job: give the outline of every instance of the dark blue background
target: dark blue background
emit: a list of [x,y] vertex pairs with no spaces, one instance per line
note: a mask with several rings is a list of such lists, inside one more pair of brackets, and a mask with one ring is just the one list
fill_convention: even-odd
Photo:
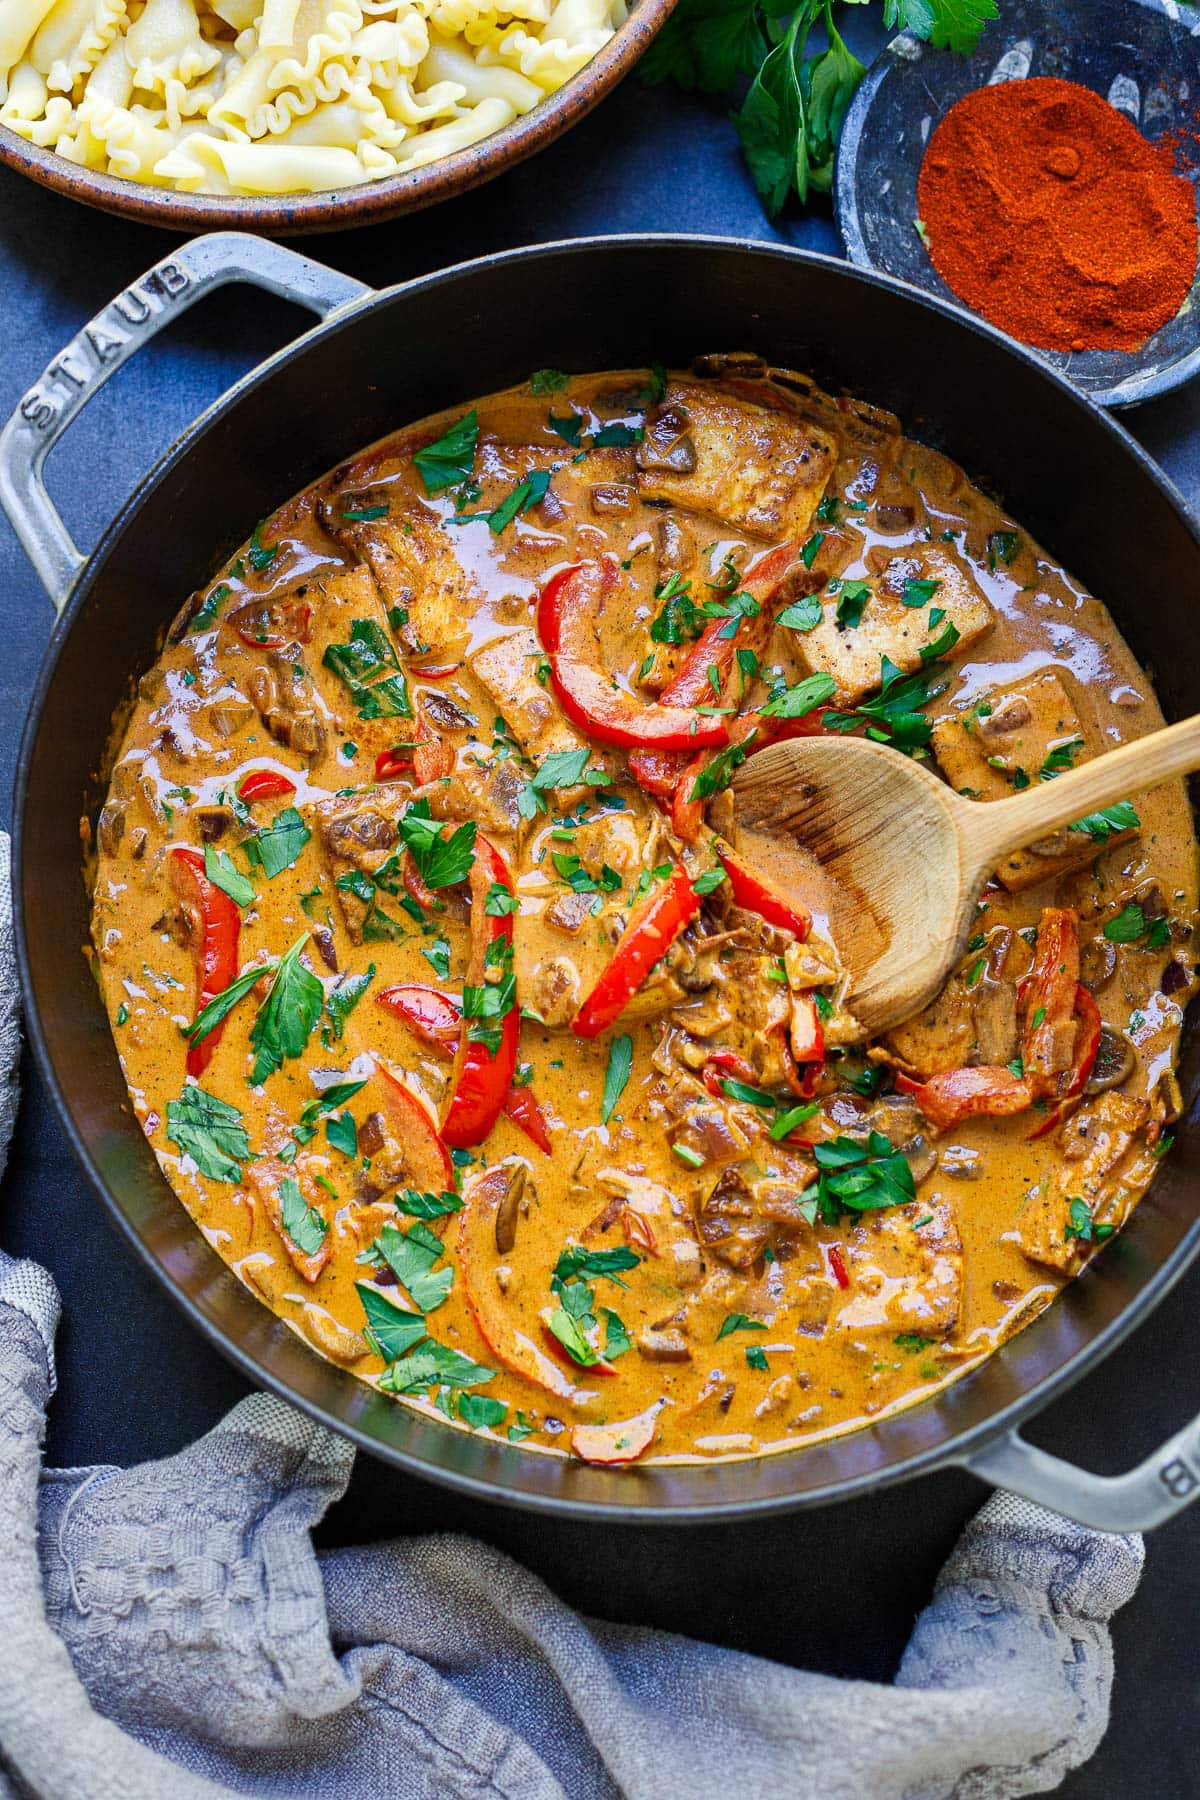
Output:
[[[467,1501],[360,1458],[348,1496],[322,1529],[329,1543],[445,1527],[479,1534],[525,1561],[571,1602],[596,1614],[672,1628],[833,1674],[888,1680],[940,1563],[984,1490],[954,1471],[847,1506],[752,1524],[666,1532],[554,1522]],[[777,239],[829,251],[841,247],[826,210],[768,225],[741,162],[733,132],[719,105],[630,82],[561,143],[494,184],[442,208],[356,234],[304,241],[299,246],[378,287],[495,249],[591,233],[671,229]],[[190,1329],[112,1231],[72,1160],[33,1068],[26,1067],[20,1124],[0,1196],[0,1242],[52,1269],[66,1301],[48,1453],[56,1464],[137,1460],[170,1453],[206,1428],[245,1390],[242,1382]],[[218,294],[144,351],[93,403],[48,465],[50,485],[84,548],[162,447],[234,378],[294,333],[308,318],[246,289]],[[1155,1534],[1140,1594],[1114,1624],[1117,1670],[1112,1727],[1096,1759],[1060,1790],[1077,1800],[1149,1795],[1168,1800],[1197,1795],[1196,1651],[1190,1625],[1196,1607],[1200,1508]],[[0,170],[1,417],[87,317],[171,246],[167,235],[88,211]],[[1200,1272],[1192,1272],[1130,1343],[1037,1422],[1030,1435],[1048,1448],[1109,1472],[1144,1454],[1200,1404],[1195,1328]],[[0,765],[10,771],[51,612],[11,535],[0,523]],[[1127,421],[1193,502],[1200,501],[1200,424],[1196,388],[1144,407]],[[853,18],[855,46],[866,61],[882,40],[867,19]],[[637,306],[637,294],[596,294],[596,307]],[[579,319],[584,359],[589,321]]]

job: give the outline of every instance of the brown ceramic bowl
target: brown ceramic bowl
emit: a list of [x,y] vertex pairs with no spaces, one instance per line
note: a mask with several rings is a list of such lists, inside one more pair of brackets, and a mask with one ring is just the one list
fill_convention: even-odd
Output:
[[344,229],[381,222],[455,196],[485,182],[544,148],[584,117],[633,67],[675,6],[677,0],[632,0],[629,16],[602,50],[560,89],[526,114],[475,144],[413,172],[340,190],[292,196],[240,198],[187,193],[126,180],[78,166],[0,126],[0,162],[61,194],[97,208],[185,234],[232,228],[275,237]]

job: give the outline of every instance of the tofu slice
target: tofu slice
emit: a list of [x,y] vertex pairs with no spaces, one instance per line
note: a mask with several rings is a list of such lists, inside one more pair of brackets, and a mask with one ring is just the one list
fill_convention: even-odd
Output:
[[[927,1202],[921,1199],[907,1206],[865,1215],[848,1233],[845,1254],[851,1281],[844,1300],[836,1309],[832,1323],[838,1332],[882,1332],[890,1339],[904,1333],[933,1338],[948,1337],[957,1327],[962,1300],[963,1280],[962,1245],[952,1209],[944,1199],[933,1197]],[[930,1220],[918,1231],[913,1228],[918,1218]]]
[[1078,1267],[1088,1246],[1069,1233],[1071,1200],[1078,1198],[1086,1202],[1095,1223],[1121,1227],[1154,1168],[1153,1154],[1143,1141],[1139,1151],[1134,1147],[1149,1118],[1149,1102],[1112,1090],[1085,1104],[1066,1125],[1063,1135],[1063,1162],[1029,1197],[1018,1220],[1017,1235],[1025,1257],[1066,1274]]
[[[921,665],[921,653],[952,624],[959,634],[955,655],[968,649],[992,626],[994,611],[971,574],[945,545],[928,544],[896,554],[879,574],[865,578],[870,591],[857,626],[837,624],[837,610],[845,576],[836,592],[823,596],[823,621],[808,633],[793,633],[792,652],[808,672],[827,671],[837,683],[839,705],[849,705],[877,691],[881,684],[881,662],[885,654],[903,673],[914,673]],[[939,584],[926,604],[907,606],[903,597],[909,580],[935,581]],[[945,614],[935,626],[930,623],[934,608]]]
[[701,383],[672,382],[660,406],[647,417],[645,436],[637,452],[639,490],[643,500],[666,501],[708,515],[732,529],[773,541],[806,532],[836,464],[838,448],[834,437],[790,411],[768,410]]
[[[1052,751],[1076,767],[1093,756],[1081,719],[1058,672],[1045,670],[989,691],[967,708],[937,722],[932,729],[932,746],[941,771],[956,790],[983,801],[1000,799],[1036,780]],[[1101,845],[1088,833],[1066,828],[1006,858],[996,873],[1009,892],[1018,892],[1092,860]],[[1120,843],[1136,835],[1136,827],[1105,838],[1104,845]]]
[[363,490],[352,485],[338,490],[317,506],[321,523],[335,542],[364,563],[371,574],[402,651],[408,655],[431,655],[448,660],[460,659],[467,643],[469,621],[483,599],[480,590],[459,562],[448,533],[428,510],[406,494],[404,519],[348,517],[349,513],[367,513],[386,503],[387,489]]
[[553,752],[577,750],[585,743],[564,717],[549,686],[538,682],[536,671],[543,654],[533,628],[524,628],[492,641],[470,659],[471,671],[487,692],[526,756],[537,763]]
[[[349,940],[354,944],[391,938],[403,930],[398,899],[403,893],[399,866],[400,836],[396,819],[402,805],[394,785],[387,784],[329,798],[301,809],[319,845],[325,878],[322,884],[337,901]],[[383,886],[377,886],[375,877],[382,876]]]

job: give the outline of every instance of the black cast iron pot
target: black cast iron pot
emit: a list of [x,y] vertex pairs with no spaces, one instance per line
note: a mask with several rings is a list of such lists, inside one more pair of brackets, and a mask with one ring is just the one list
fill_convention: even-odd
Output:
[[[0,499],[61,613],[37,683],[17,771],[15,889],[20,967],[30,1037],[69,1136],[116,1223],[196,1325],[247,1374],[387,1461],[467,1491],[533,1507],[639,1521],[730,1517],[821,1502],[954,1462],[1102,1528],[1126,1530],[1156,1523],[1200,1492],[1200,1421],[1126,1476],[1104,1480],[1027,1447],[1015,1428],[1109,1351],[1155,1305],[1200,1249],[1200,1047],[1188,1029],[1180,1072],[1186,1107],[1173,1150],[1128,1227],[1038,1320],[980,1368],[932,1399],[850,1435],[758,1461],[606,1470],[540,1456],[436,1423],[388,1400],[313,1353],[230,1273],[172,1194],[132,1114],[104,1012],[83,955],[89,909],[80,867],[79,814],[99,810],[112,715],[149,664],[175,609],[280,502],[341,459],[408,420],[525,378],[531,368],[686,364],[696,352],[745,347],[897,411],[910,431],[948,452],[1109,604],[1137,654],[1152,664],[1167,719],[1200,712],[1200,658],[1188,596],[1200,591],[1200,535],[1177,495],[1132,439],[1064,380],[977,320],[892,281],[813,255],[738,242],[683,237],[603,238],[498,255],[379,294],[277,245],[233,233],[194,240],[109,305],[47,370],[0,435]],[[235,386],[179,439],[85,560],[73,547],[40,482],[43,456],[79,407],[125,356],[207,288],[244,279],[310,305],[323,322]]]

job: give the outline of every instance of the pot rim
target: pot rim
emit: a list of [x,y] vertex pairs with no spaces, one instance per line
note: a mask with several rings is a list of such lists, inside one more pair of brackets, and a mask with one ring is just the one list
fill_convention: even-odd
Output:
[[[663,1502],[638,1497],[650,1477],[732,1467],[784,1466],[844,1437],[861,1438],[912,1415],[953,1411],[954,1395],[972,1383],[975,1374],[1015,1357],[1054,1313],[1059,1313],[1091,1269],[1068,1286],[1044,1314],[944,1390],[854,1431],[798,1448],[727,1463],[649,1464],[606,1476],[627,1491],[611,1501],[521,1490],[448,1467],[409,1449],[389,1444],[295,1389],[232,1338],[168,1272],[115,1198],[74,1120],[44,1032],[26,944],[24,893],[26,803],[35,742],[62,651],[95,580],[126,526],[166,475],[189,455],[199,438],[280,367],[302,357],[316,340],[340,331],[401,295],[434,294],[444,286],[493,267],[626,250],[703,248],[784,261],[799,270],[809,267],[898,294],[997,344],[1053,386],[1113,439],[1160,491],[1200,549],[1200,522],[1170,479],[1129,432],[1041,358],[966,311],[878,271],[861,269],[834,256],[736,237],[683,233],[626,233],[559,240],[470,259],[364,296],[279,349],[230,386],[168,446],[114,515],[84,563],[47,643],[32,692],[14,776],[13,895],[16,955],[29,1042],[69,1143],[106,1209],[144,1266],[154,1273],[189,1320],[255,1387],[265,1388],[377,1458],[472,1497],[537,1512],[620,1523],[649,1524],[710,1522],[793,1511],[852,1497],[941,1468],[963,1464],[1066,1392],[1125,1339],[1174,1286],[1200,1252],[1200,1214],[1189,1224],[1172,1250],[1147,1274],[1118,1312],[1052,1370],[983,1419],[955,1432],[951,1423],[945,1440],[899,1457],[888,1466],[821,1483],[800,1492],[760,1494],[732,1500]],[[236,1282],[214,1249],[213,1261]],[[361,1386],[347,1371],[345,1381]]]

